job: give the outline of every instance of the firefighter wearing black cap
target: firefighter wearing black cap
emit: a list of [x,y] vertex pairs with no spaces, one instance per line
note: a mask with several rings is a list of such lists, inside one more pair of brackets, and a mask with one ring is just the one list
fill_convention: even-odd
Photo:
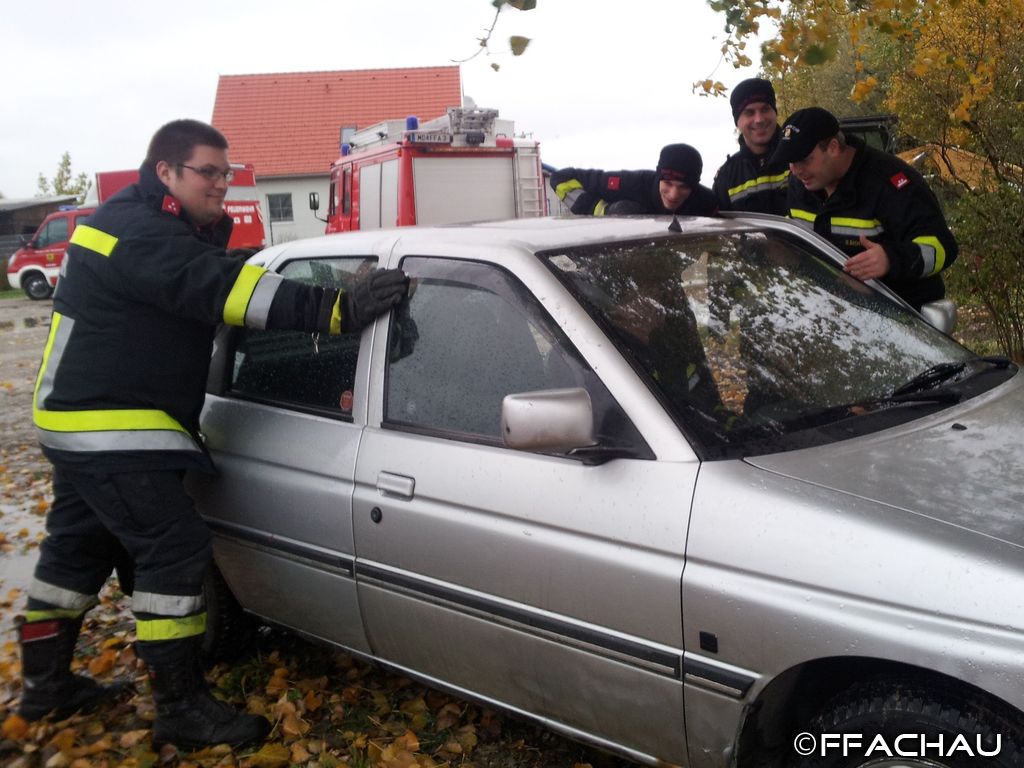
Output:
[[711,190],[699,184],[703,166],[701,156],[697,150],[687,144],[672,144],[662,148],[656,170],[610,171],[591,169],[563,168],[551,175],[550,183],[557,195],[570,209],[573,214],[598,216],[622,214],[645,214],[712,215],[718,210]]
[[849,256],[843,270],[860,280],[879,279],[915,309],[946,295],[941,272],[955,261],[958,249],[936,198],[921,175],[901,159],[868,146],[855,137],[845,138],[835,117],[824,109],[814,107],[793,112],[783,127],[782,136],[772,159],[789,165],[791,172],[788,193],[790,216],[831,241]]
[[226,139],[210,125],[183,119],[163,126],[153,137],[137,183],[115,195],[74,231],[64,264],[34,396],[34,420],[43,451],[54,465],[54,498],[20,633],[24,685],[18,713],[29,720],[91,708],[125,691],[127,684],[104,686],[69,671],[84,613],[97,603],[97,593],[126,550],[136,565],[132,609],[136,620],[137,652],[149,669],[156,710],[152,741],[192,749],[220,743],[243,744],[264,738],[270,726],[264,718],[238,713],[210,694],[197,657],[206,619],[201,585],[211,557],[210,534],[181,484],[184,469],[211,470],[211,461],[200,440],[198,424],[215,329],[218,324],[333,334],[357,331],[403,298],[408,284],[401,270],[376,270],[348,292],[290,281],[225,253],[232,223],[222,210],[230,174]]
[[720,210],[755,212],[783,215],[788,214],[787,193],[789,170],[786,164],[770,160],[781,135],[778,123],[775,92],[770,82],[759,77],[741,81],[733,90],[730,100],[734,122],[739,132],[739,151],[729,157],[717,172],[712,187]]

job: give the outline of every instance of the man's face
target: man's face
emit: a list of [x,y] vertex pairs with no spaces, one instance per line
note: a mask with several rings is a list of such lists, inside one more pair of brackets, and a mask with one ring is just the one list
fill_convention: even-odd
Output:
[[843,174],[840,161],[841,151],[836,140],[832,138],[824,148],[819,145],[815,147],[807,157],[800,161],[789,163],[791,174],[797,177],[809,191],[819,191],[825,189],[833,189],[841,178]]
[[674,211],[683,205],[691,194],[691,187],[680,181],[661,180],[659,183],[659,191],[662,203],[665,208],[670,211]]
[[766,153],[777,126],[777,113],[769,104],[762,102],[754,102],[746,105],[739,115],[737,121],[737,127],[747,147],[756,154],[762,154]]
[[[173,196],[179,200],[184,210],[197,225],[203,226],[213,223],[223,215],[223,205],[229,183],[223,174],[231,170],[226,150],[204,145],[198,145],[184,164],[175,167],[161,160],[156,166],[157,176],[168,188]],[[214,173],[216,170],[221,172],[214,180],[208,179],[202,172]]]

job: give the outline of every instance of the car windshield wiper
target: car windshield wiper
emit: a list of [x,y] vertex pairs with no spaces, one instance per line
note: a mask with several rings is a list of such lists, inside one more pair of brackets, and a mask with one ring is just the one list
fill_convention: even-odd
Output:
[[943,362],[935,365],[921,372],[902,385],[893,390],[888,398],[899,398],[900,396],[917,393],[930,389],[959,375],[966,368],[967,362]]

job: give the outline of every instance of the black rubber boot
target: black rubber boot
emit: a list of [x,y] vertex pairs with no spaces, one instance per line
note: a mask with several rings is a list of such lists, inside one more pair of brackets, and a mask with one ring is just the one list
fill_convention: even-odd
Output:
[[79,711],[89,711],[106,702],[117,700],[133,690],[132,684],[124,679],[103,686],[87,676],[71,674],[70,667],[82,621],[81,616],[73,619],[55,619],[21,624],[18,629],[22,658],[23,690],[17,713],[27,721],[39,720],[52,712],[56,719],[63,719]]
[[139,655],[148,667],[156,710],[152,741],[156,750],[169,742],[185,752],[220,744],[227,744],[236,747],[262,741],[270,731],[270,724],[264,717],[237,712],[232,706],[215,698],[210,691],[201,669],[199,651],[201,636],[161,642],[138,642],[137,647]]

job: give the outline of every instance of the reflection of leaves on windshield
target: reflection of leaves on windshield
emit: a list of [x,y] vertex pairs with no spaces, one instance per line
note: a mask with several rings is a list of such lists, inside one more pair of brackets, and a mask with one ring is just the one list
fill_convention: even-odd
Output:
[[682,426],[701,442],[735,444],[801,429],[800,413],[881,397],[916,373],[941,360],[965,360],[970,354],[898,305],[843,272],[837,264],[816,255],[802,243],[771,232],[750,232],[584,247],[550,256],[550,262],[588,309],[630,355],[675,410]]

